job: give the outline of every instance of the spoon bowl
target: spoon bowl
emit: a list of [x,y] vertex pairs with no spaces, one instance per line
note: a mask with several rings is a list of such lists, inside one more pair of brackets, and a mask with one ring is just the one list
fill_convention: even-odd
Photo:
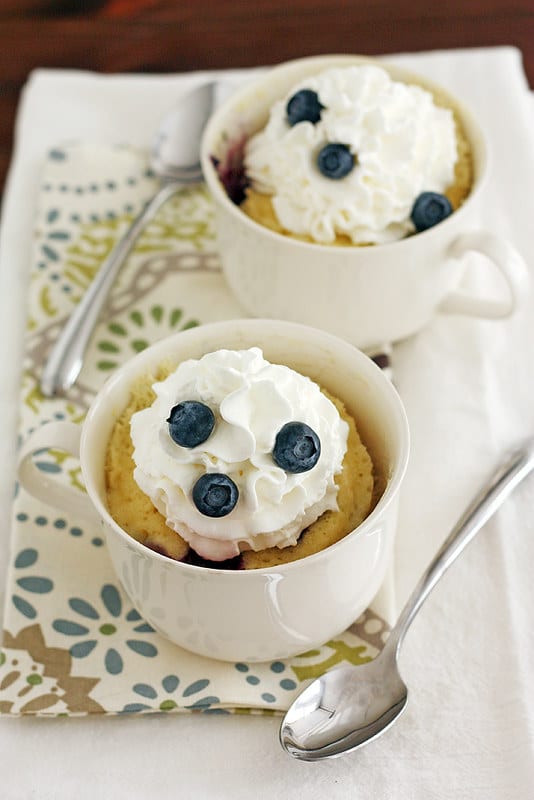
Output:
[[338,756],[374,739],[390,726],[402,712],[407,704],[408,690],[397,670],[395,659],[391,657],[391,651],[386,647],[374,661],[357,667],[339,667],[316,680],[298,697],[298,704],[293,705],[287,713],[280,733],[281,743],[285,750],[297,759],[310,761]]
[[408,691],[399,673],[398,658],[404,637],[412,621],[435,585],[468,544],[502,504],[512,491],[534,468],[534,438],[526,441],[523,446],[507,458],[481,489],[451,532],[421,578],[407,602],[380,655],[372,661],[357,667],[349,666],[333,669],[312,682],[295,700],[284,717],[280,731],[280,744],[290,755],[300,760],[313,761],[339,756],[356,749],[374,739],[390,727],[407,705]]
[[200,148],[201,135],[215,103],[215,83],[208,82],[196,87],[182,97],[179,102],[163,120],[153,143],[150,155],[150,167],[162,183],[161,188],[136,218],[101,266],[95,278],[63,328],[49,355],[41,376],[40,387],[43,394],[48,397],[65,394],[75,382],[82,367],[85,353],[93,331],[110,289],[121,267],[147,223],[151,220],[162,205],[185,186],[201,181]]
[[200,162],[200,140],[207,121],[214,107],[216,83],[210,82],[201,85],[184,96],[180,102],[164,117],[154,138],[150,153],[150,164],[153,171],[163,182],[176,181],[182,184],[198,182],[203,177]]

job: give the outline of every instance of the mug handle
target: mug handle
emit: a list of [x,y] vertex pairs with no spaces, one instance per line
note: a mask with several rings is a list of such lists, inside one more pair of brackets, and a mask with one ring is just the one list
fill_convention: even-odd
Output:
[[477,252],[486,256],[492,262],[490,267],[499,270],[508,287],[509,293],[507,298],[502,300],[478,297],[466,291],[452,291],[441,303],[438,310],[447,313],[453,313],[492,319],[500,319],[508,317],[518,308],[526,295],[529,283],[528,272],[525,262],[519,253],[511,243],[486,231],[475,231],[462,234],[454,240],[448,251],[448,256],[458,260],[469,252]]
[[40,501],[94,522],[97,517],[94,507],[86,494],[72,487],[66,486],[55,480],[50,474],[38,469],[33,459],[36,454],[51,448],[63,450],[79,459],[82,425],[68,422],[50,422],[43,425],[33,431],[24,443],[20,451],[17,468],[18,479],[23,488]]

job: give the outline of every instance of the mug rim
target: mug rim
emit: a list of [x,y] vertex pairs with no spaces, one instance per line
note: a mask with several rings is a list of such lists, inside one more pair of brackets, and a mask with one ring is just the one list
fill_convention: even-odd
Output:
[[[339,253],[344,255],[362,251],[366,253],[413,246],[414,240],[427,239],[451,224],[461,220],[486,182],[490,164],[488,140],[473,113],[456,95],[436,82],[385,59],[353,54],[326,54],[288,60],[266,68],[265,72],[236,90],[213,112],[202,134],[200,149],[200,159],[204,179],[214,199],[228,213],[258,235],[262,235],[275,242],[284,242],[291,247]],[[404,80],[438,92],[447,98],[469,130],[475,132],[478,140],[475,146],[472,136],[466,133],[474,155],[476,151],[474,180],[468,195],[457,210],[435,226],[394,241],[365,246],[351,244],[344,246],[303,240],[270,229],[249,216],[235,203],[230,199],[217,174],[210,151],[210,143],[219,132],[218,128],[222,119],[234,105],[238,104],[251,93],[270,82],[273,76],[290,70],[293,66],[323,64],[325,69],[330,62],[347,62],[347,65],[359,63],[380,66],[395,77],[395,73]]]
[[[156,342],[127,361],[106,381],[92,401],[82,426],[80,445],[80,462],[86,489],[93,506],[104,523],[106,530],[111,529],[126,544],[132,547],[145,557],[152,558],[176,569],[192,570],[195,575],[217,574],[233,580],[232,576],[248,574],[249,576],[289,572],[300,569],[307,563],[327,558],[332,551],[341,548],[345,542],[365,533],[366,528],[372,526],[376,517],[386,511],[397,495],[407,469],[410,447],[410,436],[407,416],[401,398],[393,385],[371,358],[353,345],[337,336],[301,323],[259,318],[241,318],[209,323],[184,331],[179,331]],[[185,563],[153,550],[137,540],[121,527],[114,519],[100,495],[97,482],[93,477],[92,471],[85,468],[85,453],[90,432],[104,400],[109,402],[109,396],[119,389],[128,373],[133,373],[127,378],[130,383],[141,367],[150,363],[158,357],[159,352],[167,349],[171,340],[188,338],[193,339],[205,332],[214,335],[237,324],[251,329],[282,328],[302,335],[311,334],[344,349],[347,355],[355,356],[381,386],[380,391],[389,395],[391,409],[395,415],[395,424],[398,434],[397,458],[390,470],[385,489],[370,514],[357,526],[336,542],[319,551],[287,563],[249,570],[241,569],[233,570]],[[162,352],[158,359],[165,357]]]

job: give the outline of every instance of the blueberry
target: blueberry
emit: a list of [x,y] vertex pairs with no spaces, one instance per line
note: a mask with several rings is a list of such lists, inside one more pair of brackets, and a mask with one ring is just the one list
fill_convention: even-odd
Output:
[[450,215],[453,210],[450,202],[445,195],[433,192],[423,192],[417,198],[413,206],[411,214],[411,218],[418,232],[423,231],[437,224]]
[[355,164],[355,158],[347,145],[335,143],[331,143],[324,146],[320,151],[317,158],[317,164],[320,171],[324,176],[333,179],[341,179],[351,172]]
[[226,475],[219,473],[210,473],[202,475],[193,486],[192,496],[194,503],[197,508],[203,515],[216,518],[225,516],[231,512],[237,503],[239,495],[239,491],[235,483]]
[[183,447],[193,448],[207,440],[215,426],[215,418],[211,409],[203,403],[196,401],[183,401],[173,407],[167,420],[169,424],[169,433],[174,442]]
[[324,107],[320,102],[317,93],[309,89],[304,89],[295,93],[289,100],[286,106],[287,121],[291,127],[302,121],[308,121],[314,124],[318,122],[321,116],[321,112]]
[[276,437],[272,455],[276,464],[287,472],[294,473],[300,473],[312,469],[320,458],[321,447],[319,438],[312,428],[301,422],[294,421],[287,423],[281,428]]

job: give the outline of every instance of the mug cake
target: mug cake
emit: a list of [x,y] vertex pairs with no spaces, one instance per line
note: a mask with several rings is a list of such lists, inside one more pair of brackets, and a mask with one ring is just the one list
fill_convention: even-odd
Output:
[[380,478],[352,417],[340,399],[334,397],[309,378],[287,366],[267,361],[258,347],[241,350],[218,350],[176,365],[162,364],[156,374],[143,375],[131,388],[129,401],[115,422],[107,445],[105,468],[106,495],[109,512],[123,530],[146,546],[177,561],[226,569],[257,569],[290,562],[323,550],[355,529],[369,514],[380,496]]
[[374,245],[390,243],[433,227],[459,208],[469,194],[474,180],[471,148],[459,114],[445,93],[393,78],[384,67],[370,63],[331,66],[300,79],[270,107],[267,123],[258,131],[249,131],[228,140],[225,152],[213,156],[218,174],[230,198],[253,220],[280,234],[323,245]]
[[[279,660],[321,646],[347,629],[377,596],[391,559],[397,523],[399,498],[409,455],[409,431],[402,403],[390,380],[374,362],[351,345],[316,328],[271,320],[236,319],[200,325],[159,340],[120,366],[95,396],[82,425],[58,419],[33,431],[21,447],[18,470],[21,486],[41,501],[101,528],[115,573],[129,599],[143,619],[169,641],[203,656],[235,662]],[[353,471],[346,460],[352,448],[350,425],[328,397],[340,398],[355,424],[373,466],[373,487],[364,473],[361,495],[363,517],[372,491],[371,510],[356,528],[321,550],[271,567],[242,569],[244,556],[259,557],[271,550],[290,553],[289,536],[305,542],[306,529],[342,512],[341,479]],[[78,458],[86,493],[43,471],[35,457],[45,448],[60,449]],[[203,560],[188,543],[189,530],[197,533],[210,544],[239,545],[240,555],[221,561]],[[258,551],[241,549],[245,525],[247,538],[284,529],[279,545],[264,541]],[[234,519],[241,527],[236,536],[214,537],[208,526]],[[315,503],[316,523],[302,517],[292,532],[292,521]],[[163,495],[174,520],[187,524],[178,534],[169,524]],[[137,413],[140,431],[130,434]],[[134,477],[138,449],[137,460],[144,475]],[[169,462],[181,476],[168,475]],[[271,480],[269,509],[269,488],[262,485],[267,475]],[[298,488],[294,495],[286,491],[293,483]],[[220,476],[233,481],[238,494]],[[264,519],[275,521],[267,532]],[[309,525],[299,536],[300,524]]]

